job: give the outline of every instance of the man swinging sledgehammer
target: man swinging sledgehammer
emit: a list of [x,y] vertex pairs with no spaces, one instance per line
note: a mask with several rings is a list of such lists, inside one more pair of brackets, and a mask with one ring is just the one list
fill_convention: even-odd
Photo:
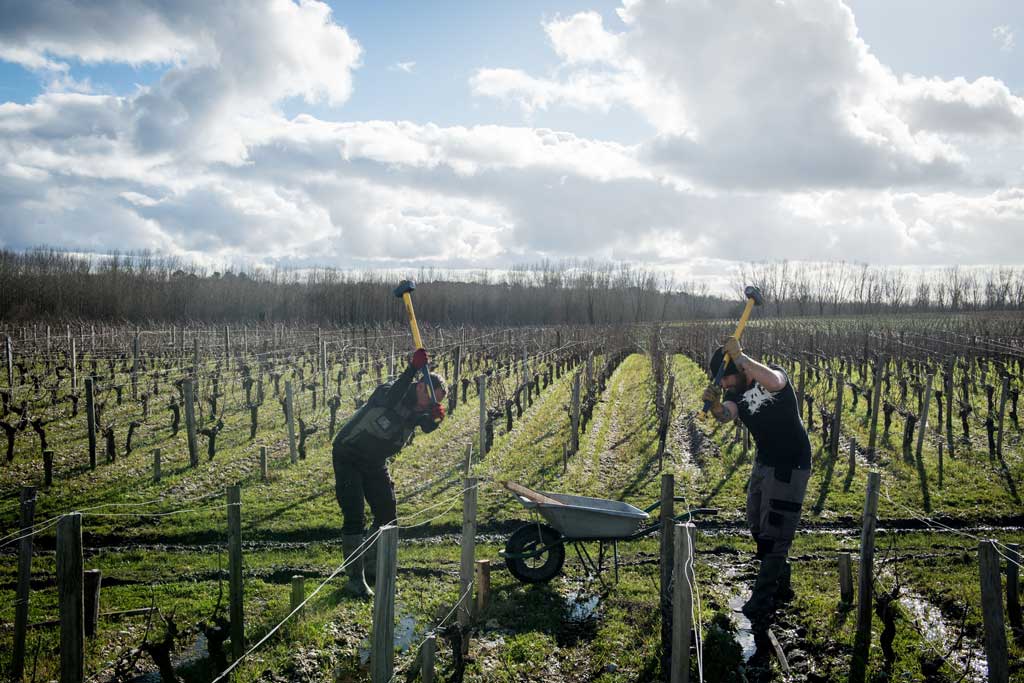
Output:
[[[703,397],[715,418],[721,422],[730,422],[738,417],[748,429],[756,444],[756,456],[751,475],[746,506],[747,523],[757,545],[756,557],[761,562],[750,599],[744,605],[742,610],[756,629],[767,626],[778,604],[793,598],[790,583],[791,568],[787,558],[799,522],[811,468],[811,445],[802,421],[796,395],[784,370],[778,365],[765,365],[744,354],[736,334],[712,354],[709,369],[713,376],[725,365],[720,387],[713,382],[705,391]],[[755,290],[754,296],[760,299],[760,292]]]
[[[376,543],[363,549],[365,519],[364,500],[369,504],[373,517],[373,530],[395,522],[397,517],[395,491],[386,462],[407,444],[417,426],[427,433],[434,431],[446,415],[442,402],[447,394],[443,377],[429,371],[427,352],[422,346],[408,294],[416,287],[410,282],[403,282],[394,293],[405,299],[416,347],[405,370],[395,379],[377,387],[366,402],[343,426],[334,440],[332,453],[336,496],[343,515],[342,541],[345,560],[355,557],[346,568],[347,582],[342,591],[356,597],[368,597],[373,594],[366,582],[366,576],[374,579]],[[422,373],[420,381],[413,381],[418,373]]]

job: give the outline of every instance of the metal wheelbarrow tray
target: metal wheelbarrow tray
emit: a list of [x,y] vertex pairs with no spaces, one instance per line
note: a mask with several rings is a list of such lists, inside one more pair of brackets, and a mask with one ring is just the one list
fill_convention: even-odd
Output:
[[526,509],[534,509],[555,529],[566,539],[588,539],[597,540],[624,539],[634,534],[643,522],[651,518],[648,513],[625,502],[552,492],[537,491],[544,496],[558,503],[538,502],[525,497],[519,493],[515,494]]

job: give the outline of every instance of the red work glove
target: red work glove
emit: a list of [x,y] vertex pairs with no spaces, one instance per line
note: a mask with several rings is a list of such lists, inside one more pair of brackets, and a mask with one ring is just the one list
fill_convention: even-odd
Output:
[[428,355],[424,348],[418,348],[413,354],[410,362],[415,369],[419,370],[426,366],[428,362]]
[[432,415],[434,420],[438,422],[442,421],[446,415],[446,411],[444,406],[439,403],[435,403],[432,408]]

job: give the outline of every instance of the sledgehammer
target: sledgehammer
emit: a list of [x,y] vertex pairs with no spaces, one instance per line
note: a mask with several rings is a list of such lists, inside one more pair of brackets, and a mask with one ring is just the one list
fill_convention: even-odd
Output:
[[[394,296],[403,300],[407,312],[414,344],[414,350],[423,348],[422,340],[419,332],[412,301],[411,294],[416,288],[415,282],[410,280],[403,280],[393,291]],[[429,363],[423,367],[423,374],[432,403],[437,403],[430,377]]]
[[[753,307],[763,305],[764,301],[761,291],[755,286],[747,286],[744,291],[746,299],[746,304],[736,329],[732,336],[739,340],[752,311]],[[730,360],[729,354],[723,354],[723,358],[714,378],[714,384],[720,386],[725,370]],[[705,401],[702,412],[707,412],[710,407],[710,402]]]

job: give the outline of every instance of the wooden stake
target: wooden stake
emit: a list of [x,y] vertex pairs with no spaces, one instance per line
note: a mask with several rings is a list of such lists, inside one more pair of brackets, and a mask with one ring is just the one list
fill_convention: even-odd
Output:
[[571,399],[571,424],[570,447],[570,454],[574,455],[578,452],[579,446],[580,405],[581,376],[577,371],[573,379]]
[[298,462],[298,456],[295,433],[294,414],[294,403],[292,385],[290,381],[285,382],[286,400],[286,421],[288,434],[291,463],[294,464]]
[[260,473],[261,481],[266,482],[268,479],[267,448],[261,445],[259,453]]
[[849,552],[839,553],[838,559],[840,592],[841,602],[846,605],[852,604],[854,599],[854,592],[851,562],[852,558]]
[[199,466],[199,456],[197,439],[193,381],[190,379],[185,379],[182,384],[184,401],[187,441],[189,454],[190,466],[194,468]]
[[81,528],[81,513],[76,512],[62,516],[57,523],[57,548],[56,563],[60,625],[60,639],[61,683],[84,683],[84,607],[83,584],[83,558]]
[[476,589],[475,614],[479,617],[488,606],[490,597],[490,565],[489,560],[485,559],[475,561],[475,579]]
[[668,671],[673,649],[672,636],[672,579],[674,568],[673,556],[674,552],[673,532],[675,523],[673,519],[674,513],[674,474],[661,474],[660,536],[660,611],[662,619],[661,633],[662,643],[662,671]]
[[36,491],[34,487],[26,486],[21,488],[20,501],[20,533],[22,537],[19,542],[17,587],[15,607],[15,621],[12,666],[12,679],[19,682],[22,678],[24,671],[26,638],[28,623],[33,536],[30,532],[34,522],[34,511],[36,499]]
[[873,458],[875,454],[878,422],[879,418],[879,409],[881,405],[882,379],[886,368],[887,360],[881,357],[875,366],[875,371],[874,382],[872,392],[871,425],[869,436],[868,453]]
[[1001,392],[997,425],[998,432],[996,446],[996,452],[998,456],[1002,457],[1002,447],[1004,432],[1004,420],[1007,401],[1008,399],[1010,377],[1004,376],[1002,380]]
[[86,405],[86,412],[88,439],[90,469],[94,470],[96,466],[96,452],[97,444],[95,407],[94,384],[94,379],[88,376],[85,381]]
[[373,610],[372,643],[370,660],[371,672],[372,683],[387,683],[392,680],[394,665],[394,618],[398,539],[398,526],[389,525],[381,528],[378,541],[377,570]]
[[1006,595],[1007,612],[1011,626],[1018,631],[1023,629],[1020,596],[1020,580],[1021,546],[1017,544],[1007,544]]
[[44,476],[44,486],[49,489],[52,486],[53,474],[53,450],[47,450],[43,452]]
[[873,563],[878,502],[881,475],[877,472],[869,472],[864,509],[862,517],[862,526],[858,596],[857,624],[850,678],[850,683],[862,683],[866,680],[871,638],[871,623],[873,611]]
[[435,683],[436,636],[433,633],[425,638],[421,648],[421,677],[422,683]]
[[929,374],[926,379],[926,384],[924,397],[918,427],[918,435],[915,456],[917,462],[921,462],[922,448],[928,422],[928,416],[932,391],[932,385],[934,382],[934,374]]
[[99,615],[102,575],[100,569],[93,569],[84,571],[84,635],[90,638],[95,637]]
[[691,587],[695,585],[695,526],[691,523],[674,523],[674,547],[672,609],[672,634],[670,674],[670,683],[688,683],[690,670],[690,640],[692,626],[693,596]]
[[300,575],[295,575],[291,577],[291,583],[290,606],[292,612],[299,608],[305,599],[304,577]]
[[243,599],[242,559],[241,533],[241,506],[240,485],[227,486],[228,551],[229,555],[230,630],[232,645],[232,654],[235,659],[241,657],[245,650]]
[[486,398],[486,375],[481,374],[476,378],[479,400],[479,444],[478,451],[481,459],[487,454],[488,450],[486,434],[487,409]]
[[457,612],[458,623],[463,631],[463,654],[468,652],[468,637],[466,631],[470,623],[472,615],[472,596],[467,593],[472,585],[474,577],[476,520],[477,512],[477,478],[469,477],[464,480],[463,505],[463,521],[460,566],[459,591],[460,601]]
[[984,641],[990,683],[1007,683],[1009,679],[1008,651],[1003,613],[999,555],[994,541],[990,540],[979,541],[979,567],[981,590],[982,612],[985,636]]

